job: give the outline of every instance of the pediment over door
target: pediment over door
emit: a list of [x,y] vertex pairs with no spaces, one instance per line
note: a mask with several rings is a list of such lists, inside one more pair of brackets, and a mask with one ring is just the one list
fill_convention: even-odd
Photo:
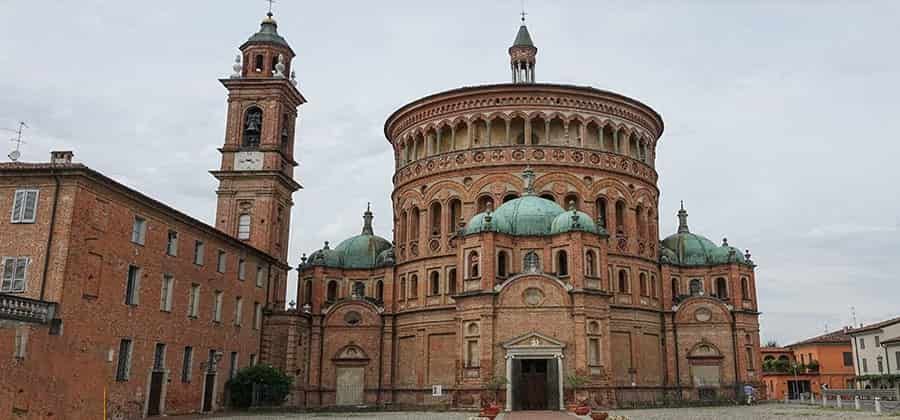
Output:
[[503,347],[508,350],[543,350],[562,351],[566,344],[553,338],[547,336],[538,332],[530,332],[530,333],[514,338],[502,344]]

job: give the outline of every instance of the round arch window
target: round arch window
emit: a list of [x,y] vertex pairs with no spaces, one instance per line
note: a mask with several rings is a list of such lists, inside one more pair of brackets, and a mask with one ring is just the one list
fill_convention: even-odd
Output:
[[350,311],[345,314],[344,319],[347,325],[354,326],[358,325],[362,322],[361,316],[358,312],[354,311]]

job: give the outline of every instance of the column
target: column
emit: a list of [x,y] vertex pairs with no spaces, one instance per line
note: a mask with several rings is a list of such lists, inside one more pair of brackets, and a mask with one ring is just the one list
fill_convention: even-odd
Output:
[[507,380],[506,391],[506,402],[505,411],[512,411],[512,367],[513,359],[511,355],[508,354],[505,356],[506,360],[506,376]]
[[486,145],[489,146],[491,145],[491,119],[487,119],[486,122]]
[[570,144],[569,125],[569,121],[565,120],[563,121],[564,129],[563,131],[564,135],[565,143],[566,145]]
[[603,126],[598,125],[598,132],[599,146],[600,150],[604,150],[605,147],[604,142],[603,132],[604,132]]
[[545,119],[545,141],[546,145],[551,143],[550,138],[550,121],[549,119]]
[[583,122],[579,127],[579,146],[583,147],[584,145],[586,130],[586,126]]
[[456,134],[455,136],[456,130],[456,125],[454,122],[454,124],[451,128],[451,133],[450,146],[449,151],[451,151],[455,150],[455,142]]
[[525,118],[524,133],[524,144],[529,145],[533,144],[532,139],[532,137],[531,132],[532,134],[531,119],[527,117]]
[[618,128],[614,128],[613,134],[614,152],[616,153],[620,153],[620,143],[619,132]]
[[472,147],[473,133],[472,121],[467,121],[467,148],[468,148]]
[[507,119],[506,121],[505,119],[506,127],[506,140],[505,144],[509,145],[510,143],[510,137],[511,123],[511,119]]
[[557,360],[558,366],[558,390],[559,406],[559,410],[565,410],[565,405],[563,391],[564,378],[563,369],[563,354],[559,354],[555,356]]

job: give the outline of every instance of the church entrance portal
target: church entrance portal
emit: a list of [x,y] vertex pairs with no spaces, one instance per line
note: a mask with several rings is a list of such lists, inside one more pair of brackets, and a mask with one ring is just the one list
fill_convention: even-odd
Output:
[[524,410],[546,410],[550,408],[549,401],[555,398],[550,394],[556,393],[556,375],[552,375],[551,366],[555,365],[555,360],[547,359],[522,359],[513,361],[518,365],[519,376],[513,379],[518,383],[513,385],[520,392],[514,392],[514,408]]
[[565,344],[539,333],[533,332],[513,339],[503,344],[507,352],[506,359],[507,377],[510,381],[506,391],[506,411],[517,410],[564,410],[562,393],[563,369],[563,351]]

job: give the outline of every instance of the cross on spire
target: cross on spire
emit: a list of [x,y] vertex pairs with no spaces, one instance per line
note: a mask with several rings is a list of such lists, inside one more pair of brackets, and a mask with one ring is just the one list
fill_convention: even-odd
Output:
[[268,16],[272,16],[273,14],[272,9],[273,11],[273,3],[275,3],[275,0],[264,0],[268,2]]
[[521,5],[522,3],[522,10],[520,14],[522,23],[525,24],[527,14],[525,10],[525,4],[524,0],[522,0]]

